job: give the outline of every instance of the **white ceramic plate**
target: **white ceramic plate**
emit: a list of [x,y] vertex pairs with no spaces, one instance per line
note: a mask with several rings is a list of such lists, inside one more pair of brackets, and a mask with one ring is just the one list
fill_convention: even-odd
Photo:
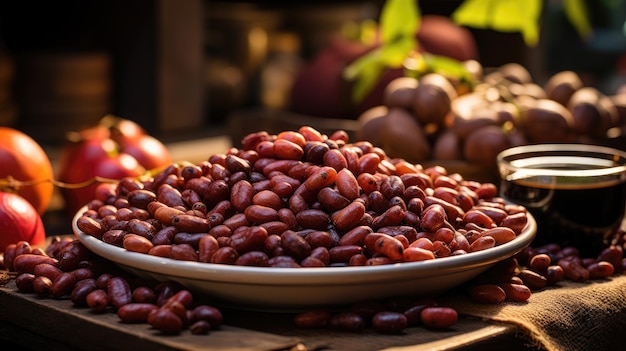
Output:
[[530,214],[526,229],[512,241],[496,247],[478,252],[426,261],[362,267],[302,268],[283,268],[253,267],[181,261],[132,252],[106,243],[79,230],[75,224],[82,210],[75,215],[72,224],[75,236],[94,253],[112,261],[122,268],[144,278],[151,278],[161,281],[177,281],[193,291],[206,294],[231,306],[246,309],[275,310],[294,310],[351,303],[359,301],[374,300],[404,295],[416,297],[436,295],[467,282],[501,260],[511,257],[529,245],[536,234],[536,222]]

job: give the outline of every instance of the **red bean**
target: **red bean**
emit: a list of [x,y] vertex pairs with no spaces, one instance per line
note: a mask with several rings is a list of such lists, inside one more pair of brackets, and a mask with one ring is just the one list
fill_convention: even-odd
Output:
[[403,313],[391,311],[383,311],[375,314],[372,319],[372,325],[375,331],[382,333],[400,333],[408,326],[408,322],[407,318]]
[[442,307],[435,306],[431,307],[427,307],[422,310],[420,315],[423,325],[429,328],[440,329],[446,329],[451,327],[457,323],[458,319],[458,314],[456,310],[452,308],[448,307]]

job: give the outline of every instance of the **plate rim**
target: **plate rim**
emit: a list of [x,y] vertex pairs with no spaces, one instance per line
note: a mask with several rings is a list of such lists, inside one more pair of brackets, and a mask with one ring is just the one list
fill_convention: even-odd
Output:
[[178,278],[200,280],[217,283],[230,283],[258,285],[344,285],[350,283],[357,283],[395,280],[398,275],[414,274],[413,278],[430,277],[444,272],[457,272],[492,264],[513,256],[531,244],[537,232],[537,225],[533,216],[527,212],[528,222],[524,230],[511,241],[492,248],[466,254],[416,262],[405,262],[375,266],[319,267],[302,267],[298,268],[242,266],[177,260],[129,251],[123,248],[105,242],[81,231],[76,225],[78,218],[86,211],[86,206],[76,212],[72,220],[72,227],[75,237],[92,252],[117,264],[155,274],[172,276]]

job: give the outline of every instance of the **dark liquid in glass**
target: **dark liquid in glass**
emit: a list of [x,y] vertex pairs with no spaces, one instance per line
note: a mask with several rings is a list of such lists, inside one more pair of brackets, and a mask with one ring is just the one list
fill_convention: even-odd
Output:
[[[503,197],[512,202],[523,205],[535,218],[537,222],[537,235],[531,246],[535,247],[550,243],[557,243],[563,246],[576,246],[583,257],[595,257],[608,245],[621,224],[625,209],[626,184],[623,179],[597,182],[587,180],[583,181],[575,181],[552,177],[547,181],[545,176],[535,176],[511,181],[501,181],[501,193]],[[554,164],[549,167],[554,168]]]

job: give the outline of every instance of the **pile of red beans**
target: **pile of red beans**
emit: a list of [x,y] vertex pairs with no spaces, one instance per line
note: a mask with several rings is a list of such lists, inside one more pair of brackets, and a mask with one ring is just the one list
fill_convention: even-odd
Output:
[[184,330],[188,330],[194,334],[205,334],[220,327],[223,321],[222,313],[218,308],[196,301],[190,291],[174,282],[159,283],[136,278],[121,270],[111,262],[93,254],[77,240],[54,238],[45,250],[31,247],[29,243],[24,241],[8,245],[5,249],[0,267],[15,273],[15,284],[20,292],[31,293],[43,298],[69,299],[75,306],[88,308],[94,313],[116,313],[123,323],[146,323],[165,334],[177,334]]
[[83,232],[128,250],[175,259],[212,263],[272,267],[310,267],[384,264],[432,259],[487,249],[515,239],[528,223],[524,207],[508,204],[498,197],[495,185],[464,180],[459,174],[450,174],[442,167],[423,168],[400,159],[388,159],[383,150],[367,142],[348,143],[346,133],[339,131],[328,137],[309,127],[302,127],[298,132],[288,131],[273,135],[263,132],[251,134],[244,138],[242,150],[234,148],[223,154],[213,155],[201,164],[174,164],[147,180],[123,179],[115,188],[103,186],[76,223]]
[[[297,131],[287,131],[274,135],[263,132],[253,133],[242,139],[242,149],[233,148],[222,154],[213,155],[200,164],[176,163],[149,177],[123,179],[115,184],[103,183],[76,222],[82,232],[130,251],[174,259],[219,264],[270,267],[320,267],[363,266],[436,259],[488,249],[515,239],[526,227],[528,219],[525,207],[508,203],[501,199],[494,184],[471,181],[438,166],[427,168],[398,159],[389,159],[383,150],[365,141],[349,143],[345,132],[338,131],[329,137],[306,125]],[[221,312],[213,307],[195,304],[188,291],[174,284],[138,282],[109,264],[88,257],[88,251],[77,241],[57,240],[44,252],[21,252],[19,246],[5,252],[4,266],[18,272],[17,281],[19,290],[54,296],[70,296],[73,302],[101,311],[113,308],[124,322],[144,321],[167,333],[175,333],[187,328],[196,333],[203,333],[222,324]],[[607,278],[624,270],[623,241],[614,243],[596,258],[581,258],[575,249],[549,245],[539,248],[529,248],[495,266],[466,287],[473,301],[484,303],[527,300],[533,291],[557,284],[564,279],[576,281]],[[458,321],[456,311],[430,300],[420,300],[397,304],[360,303],[343,312],[311,311],[295,316],[295,325],[302,327],[326,327],[356,332],[371,324],[378,332],[398,332],[409,326],[421,324],[433,328],[448,328]]]

